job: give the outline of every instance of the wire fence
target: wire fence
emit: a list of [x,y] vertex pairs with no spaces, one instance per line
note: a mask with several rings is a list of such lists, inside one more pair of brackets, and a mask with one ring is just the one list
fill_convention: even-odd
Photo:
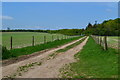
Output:
[[[31,36],[31,38],[28,39],[32,42],[29,45],[20,46],[19,44],[18,46],[20,46],[20,47],[14,46],[13,44],[15,43],[15,44],[17,44],[17,42],[16,41],[14,42],[15,37],[11,36],[9,40],[10,40],[10,46],[9,47],[7,47],[8,49],[14,49],[14,48],[22,48],[22,47],[26,47],[26,46],[34,46],[39,44],[43,44],[48,42],[52,42],[56,40],[70,39],[69,38],[72,38],[77,36],[66,36],[66,35],[63,35],[63,36],[54,36],[53,34],[52,36],[43,36],[42,38],[39,38],[43,40],[42,42],[38,42],[38,40],[37,40],[36,36]],[[24,42],[23,40],[22,42]],[[18,43],[19,43],[19,42]]]
[[94,39],[97,44],[99,44],[99,45],[104,47],[104,50],[108,50],[108,47],[107,36],[101,36],[91,35],[93,39]]

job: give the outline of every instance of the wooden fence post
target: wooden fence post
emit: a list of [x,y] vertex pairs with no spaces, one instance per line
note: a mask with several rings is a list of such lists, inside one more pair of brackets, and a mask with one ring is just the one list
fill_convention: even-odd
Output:
[[61,40],[61,36],[59,36],[59,40]]
[[102,39],[100,35],[100,47],[102,44]]
[[54,41],[53,38],[54,39],[52,34],[52,42]]
[[57,36],[57,40],[59,40],[59,36]]
[[107,36],[104,36],[104,49],[107,50],[108,49],[107,42]]
[[101,35],[99,39],[99,44],[101,44],[101,39],[102,41],[101,37]]
[[32,36],[32,46],[34,46],[34,36]]
[[10,45],[11,47],[10,48],[12,49],[12,35],[10,41]]
[[98,45],[99,43],[99,35],[98,37]]
[[96,35],[95,37],[97,45],[98,44],[98,40]]
[[46,43],[46,36],[44,36],[44,43]]

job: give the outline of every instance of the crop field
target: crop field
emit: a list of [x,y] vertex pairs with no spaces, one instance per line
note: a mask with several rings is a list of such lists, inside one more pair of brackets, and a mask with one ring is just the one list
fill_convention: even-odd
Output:
[[[19,48],[29,46],[33,45],[32,44],[32,38],[33,40],[32,36],[34,36],[34,39],[35,45],[38,44],[44,43],[44,36],[46,36],[46,42],[48,42],[52,41],[52,37],[53,35],[53,40],[55,40],[59,38],[60,39],[66,38],[66,36],[61,34],[52,34],[46,33],[32,32],[3,32],[2,35],[2,45],[7,47],[7,49],[10,49],[10,41],[11,35],[13,39],[13,43],[11,44],[13,44],[13,48]],[[69,35],[68,37],[70,37]]]
[[[117,50],[118,50],[118,49],[120,46],[118,45],[119,43],[119,39],[120,37],[116,36],[107,36],[107,41],[108,47],[113,48]],[[102,42],[102,46],[104,46],[104,37],[102,36],[97,37],[99,36],[95,37],[97,38],[97,42],[98,40],[99,42],[98,38],[99,40],[101,37]]]
[[118,43],[119,37],[115,36],[109,36],[107,40],[108,41],[108,45],[113,48],[118,49],[119,45],[118,47]]

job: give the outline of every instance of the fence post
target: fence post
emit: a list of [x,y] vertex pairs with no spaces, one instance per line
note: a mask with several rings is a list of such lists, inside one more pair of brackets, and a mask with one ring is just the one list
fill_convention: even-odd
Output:
[[46,43],[46,36],[44,36],[44,43]]
[[34,46],[34,36],[32,36],[32,46]]
[[98,39],[97,41],[97,36],[95,36],[95,40],[97,44]]
[[59,40],[61,40],[61,36],[59,36]]
[[10,47],[12,50],[12,35],[11,37],[10,43],[11,47]]
[[104,36],[104,49],[107,50],[108,49],[107,42],[107,36]]
[[98,44],[101,45],[101,36],[98,36]]
[[98,37],[98,45],[99,43],[99,35]]
[[102,44],[102,39],[100,35],[100,47]]
[[57,36],[57,40],[59,40],[59,36]]
[[54,41],[53,38],[53,34],[52,37],[52,43]]

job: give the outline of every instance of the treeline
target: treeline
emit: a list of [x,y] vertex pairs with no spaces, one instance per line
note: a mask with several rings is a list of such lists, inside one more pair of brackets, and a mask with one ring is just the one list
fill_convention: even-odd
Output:
[[0,30],[3,32],[44,32],[46,33],[50,30],[31,30],[19,29],[14,29],[10,30]]
[[120,25],[120,18],[118,18],[114,20],[109,20],[102,22],[104,23],[98,24],[96,23],[92,25],[91,23],[88,24],[86,28],[87,29],[67,29],[53,30],[28,30],[20,29],[10,30],[10,28],[7,29],[9,30],[0,30],[3,32],[38,32],[51,33],[52,34],[53,33],[57,33],[67,35],[72,35],[70,36],[75,35],[92,35],[90,34],[96,35],[100,35],[115,36],[119,36],[120,34],[120,27],[119,29]]
[[59,30],[49,30],[49,33],[57,33],[67,35],[73,36],[74,35],[84,35],[82,34],[84,31],[84,29],[61,29]]
[[95,24],[93,25],[89,23],[84,32],[84,34],[89,35],[93,34],[94,35],[102,35],[106,36],[104,35],[111,36],[119,36],[120,34],[119,30],[120,32],[120,18],[118,18],[114,20],[109,20],[102,22],[104,23],[99,24]]
[[52,34],[55,33],[67,35],[73,36],[74,35],[82,35],[82,34],[84,30],[85,29],[67,29],[53,30],[28,30],[20,29],[17,29],[13,30],[2,30],[2,32],[37,32],[50,33]]

